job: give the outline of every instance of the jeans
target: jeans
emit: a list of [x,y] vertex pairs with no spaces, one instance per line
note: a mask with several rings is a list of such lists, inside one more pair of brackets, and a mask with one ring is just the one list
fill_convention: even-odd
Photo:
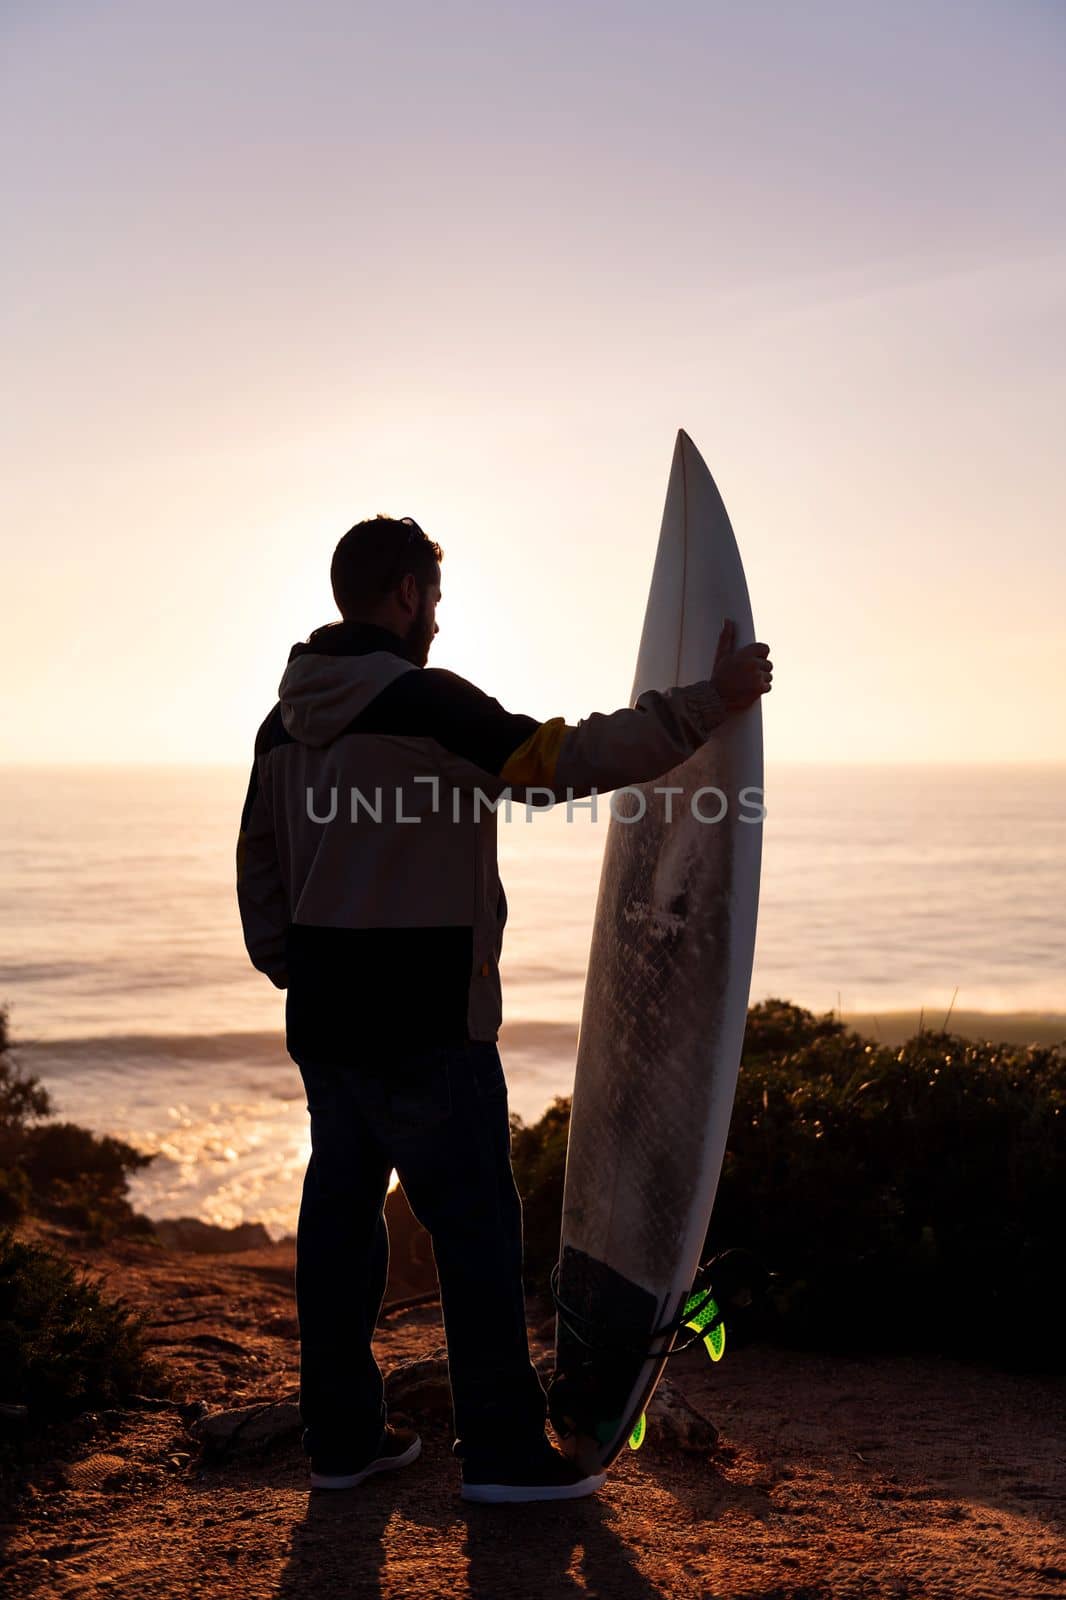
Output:
[[300,1405],[307,1453],[354,1463],[373,1456],[382,1439],[386,1416],[382,1379],[371,1344],[386,1287],[389,1245],[383,1209],[391,1170],[395,1166],[413,1213],[431,1235],[447,1341],[456,1455],[466,1459],[537,1448],[544,1435],[547,1399],[529,1355],[522,1273],[522,1213],[511,1167],[507,1090],[497,1046],[487,1042],[377,1052],[363,1064],[299,1060],[311,1122],[312,1151],[303,1187],[297,1237],[296,1295],[300,1335]]

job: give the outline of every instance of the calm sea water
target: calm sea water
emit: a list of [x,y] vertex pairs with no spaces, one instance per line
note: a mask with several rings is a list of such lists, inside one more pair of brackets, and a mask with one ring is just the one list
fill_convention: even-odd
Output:
[[[159,1153],[137,1184],[136,1203],[154,1215],[194,1214],[223,1223],[258,1218],[277,1233],[293,1227],[307,1145],[301,1085],[281,1041],[283,999],[246,961],[233,892],[233,848],[247,773],[232,768],[0,769],[0,1003],[8,1003],[22,1061],[45,1079],[61,1114]],[[952,1002],[969,1009],[1066,1011],[1066,769],[789,768],[768,770],[763,886],[752,998],[780,995],[817,1010],[886,1011],[922,1006],[933,1016]],[[605,827],[560,809],[501,827],[501,862],[511,910],[504,960],[506,1026],[503,1044],[513,1108],[529,1119],[573,1083],[573,1025],[578,1019]]]

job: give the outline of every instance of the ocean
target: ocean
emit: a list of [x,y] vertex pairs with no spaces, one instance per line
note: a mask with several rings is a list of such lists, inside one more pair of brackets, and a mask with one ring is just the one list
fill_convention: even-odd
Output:
[[[235,903],[233,853],[247,773],[239,768],[14,768],[0,769],[0,1004],[8,1005],[17,1058],[45,1082],[62,1117],[127,1139],[158,1157],[134,1182],[134,1203],[154,1217],[190,1215],[225,1224],[258,1219],[276,1236],[293,1229],[308,1141],[302,1087],[283,1045],[283,997],[246,962]],[[762,894],[752,1000],[778,996],[820,1011],[882,1015],[921,1008],[937,1024],[950,1009],[1066,1013],[1066,768],[781,767],[768,767]],[[510,910],[503,965],[505,1028],[501,1042],[513,1109],[529,1121],[573,1085],[574,1048],[605,827],[606,801],[596,823],[582,809],[568,823],[564,807],[501,825],[500,859]]]

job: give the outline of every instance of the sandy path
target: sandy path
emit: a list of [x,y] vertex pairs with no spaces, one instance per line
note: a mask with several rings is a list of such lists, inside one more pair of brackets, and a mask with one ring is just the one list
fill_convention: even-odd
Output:
[[[935,1359],[849,1360],[754,1348],[733,1351],[718,1369],[697,1349],[678,1359],[675,1380],[721,1428],[720,1447],[707,1461],[668,1452],[650,1435],[640,1454],[626,1453],[599,1497],[570,1505],[499,1508],[466,1507],[458,1500],[446,1426],[424,1427],[424,1456],[411,1469],[348,1494],[309,1496],[295,1444],[225,1465],[198,1468],[179,1413],[106,1413],[34,1473],[34,1489],[19,1525],[6,1528],[6,1591],[14,1600],[38,1595],[131,1597],[261,1596],[399,1600],[414,1596],[698,1600],[772,1600],[885,1596],[991,1600],[1066,1595],[1066,1397],[1061,1380],[1016,1376]],[[282,1247],[241,1257],[194,1258],[124,1243],[88,1259],[153,1318],[153,1337],[177,1373],[181,1391],[219,1406],[279,1397],[295,1384],[296,1348],[288,1283],[291,1259]],[[407,1313],[380,1335],[380,1357],[385,1368],[440,1346],[439,1313],[431,1307]]]

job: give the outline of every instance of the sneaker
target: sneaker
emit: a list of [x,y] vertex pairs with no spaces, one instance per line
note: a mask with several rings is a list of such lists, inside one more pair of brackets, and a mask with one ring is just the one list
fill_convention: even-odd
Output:
[[543,1449],[526,1457],[506,1462],[473,1459],[462,1463],[461,1499],[481,1503],[512,1503],[571,1500],[591,1495],[601,1488],[607,1479],[606,1471],[588,1475],[545,1440]]
[[374,1474],[400,1469],[409,1465],[419,1456],[422,1446],[421,1438],[413,1429],[396,1427],[386,1424],[384,1436],[373,1459],[364,1465],[351,1470],[338,1470],[343,1465],[335,1459],[312,1455],[310,1466],[310,1481],[312,1489],[331,1489],[340,1490],[354,1488]]

